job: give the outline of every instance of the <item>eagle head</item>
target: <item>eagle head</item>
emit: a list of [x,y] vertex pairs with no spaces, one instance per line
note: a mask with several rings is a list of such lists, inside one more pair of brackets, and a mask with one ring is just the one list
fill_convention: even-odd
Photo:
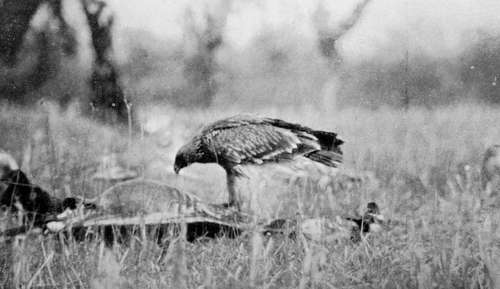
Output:
[[182,146],[178,151],[175,158],[174,166],[174,170],[177,175],[183,168],[185,168],[193,163],[200,162],[204,162],[205,157],[204,151],[202,148],[202,141],[198,138],[194,138],[189,142]]
[[174,168],[174,172],[177,174],[179,174],[180,170],[189,165],[187,159],[187,158],[183,152],[181,151],[179,151],[176,156],[175,159]]

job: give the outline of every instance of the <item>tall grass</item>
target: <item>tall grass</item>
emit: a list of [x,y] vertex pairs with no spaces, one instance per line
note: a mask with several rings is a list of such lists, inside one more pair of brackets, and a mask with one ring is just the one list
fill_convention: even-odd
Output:
[[[321,170],[304,170],[311,178],[292,179],[282,185],[298,194],[298,208],[302,217],[315,216],[332,217],[361,210],[371,199],[377,201],[385,214],[392,222],[388,231],[366,237],[359,245],[345,241],[312,241],[302,238],[295,241],[285,238],[269,239],[250,234],[236,239],[223,238],[207,242],[187,243],[182,239],[171,239],[167,252],[150,240],[137,240],[128,246],[118,245],[110,252],[101,251],[102,241],[98,237],[79,243],[72,241],[60,242],[52,236],[27,237],[20,251],[8,243],[0,243],[0,287],[10,287],[12,274],[20,285],[33,287],[47,285],[59,288],[286,288],[496,288],[500,286],[498,257],[500,253],[497,209],[481,207],[482,194],[479,181],[480,158],[487,145],[500,142],[500,131],[495,127],[500,121],[500,109],[473,105],[431,109],[413,108],[408,111],[348,109],[336,112],[318,112],[310,107],[272,108],[249,112],[297,122],[316,128],[337,131],[345,140],[345,170],[366,180],[361,186],[340,186],[332,177],[323,177]],[[23,157],[26,141],[31,140],[31,174],[35,182],[53,190],[54,194],[65,194],[64,189],[75,195],[97,195],[101,190],[91,179],[92,169],[102,156],[110,152],[119,152],[122,159],[149,178],[168,180],[175,151],[192,132],[209,121],[241,112],[237,107],[204,111],[183,111],[162,107],[154,109],[145,108],[139,115],[149,129],[143,138],[134,138],[130,144],[128,134],[95,124],[71,112],[61,112],[53,108],[47,109],[51,141],[36,136],[43,113],[4,107],[0,114],[0,147],[10,152],[19,160]],[[187,186],[207,201],[220,201],[220,196],[225,196],[224,175],[214,167],[197,166],[188,171],[186,181],[178,184]],[[24,267],[19,270],[12,265]]]

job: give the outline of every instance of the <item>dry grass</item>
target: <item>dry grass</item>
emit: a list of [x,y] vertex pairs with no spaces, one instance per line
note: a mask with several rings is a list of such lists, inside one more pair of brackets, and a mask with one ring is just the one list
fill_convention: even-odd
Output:
[[[478,178],[481,155],[487,145],[500,142],[500,132],[496,126],[500,121],[500,110],[474,105],[427,110],[416,108],[406,112],[387,109],[375,111],[352,109],[335,112],[319,112],[312,107],[260,110],[255,113],[296,121],[314,127],[338,131],[345,138],[346,170],[371,176],[368,184],[360,188],[338,189],[332,180],[317,175],[282,185],[302,196],[297,201],[302,214],[308,216],[341,214],[357,209],[371,199],[377,201],[388,218],[397,221],[389,231],[370,237],[356,245],[345,242],[332,243],[282,239],[269,240],[256,236],[248,236],[233,240],[224,238],[202,243],[190,244],[181,239],[172,240],[166,252],[150,241],[135,240],[127,247],[115,247],[112,252],[105,251],[99,238],[80,243],[70,242],[62,243],[52,236],[28,238],[12,251],[12,245],[1,244],[0,287],[8,287],[8,271],[15,269],[18,284],[32,287],[48,285],[60,288],[499,288],[499,213],[479,206],[482,195]],[[82,119],[70,112],[62,113],[47,105],[44,113],[5,108],[0,112],[1,147],[11,152],[18,160],[27,159],[33,180],[57,194],[96,195],[103,189],[91,182],[92,167],[106,151],[122,151],[122,161],[150,178],[168,180],[174,152],[193,130],[209,121],[240,112],[237,108],[202,112],[176,111],[163,108],[149,111],[148,133],[137,135],[129,145],[126,131],[122,134]],[[179,185],[188,187],[210,202],[224,199],[224,177],[220,171],[194,167]],[[9,255],[17,256],[15,264],[22,269],[11,268]],[[464,164],[469,164],[470,170],[464,170]]]

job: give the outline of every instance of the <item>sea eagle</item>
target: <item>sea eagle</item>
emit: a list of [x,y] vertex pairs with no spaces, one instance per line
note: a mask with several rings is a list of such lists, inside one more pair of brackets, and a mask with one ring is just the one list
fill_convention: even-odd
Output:
[[223,167],[227,175],[227,183],[229,195],[229,206],[235,206],[240,209],[240,204],[235,191],[235,179],[244,175],[240,167],[249,164],[261,164],[269,162],[280,162],[289,161],[297,157],[301,156],[330,167],[338,167],[342,162],[342,153],[340,146],[343,142],[336,133],[311,129],[311,128],[277,119],[271,118],[261,118],[241,115],[220,120],[208,125],[188,142],[180,148],[176,155],[174,169],[177,174],[185,167],[193,163],[216,163]]

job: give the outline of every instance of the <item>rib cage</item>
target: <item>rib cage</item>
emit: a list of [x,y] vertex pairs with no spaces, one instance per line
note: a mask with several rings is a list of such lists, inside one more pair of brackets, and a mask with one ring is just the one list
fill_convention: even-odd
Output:
[[238,214],[235,210],[205,203],[196,196],[179,190],[161,182],[150,180],[130,180],[116,185],[108,189],[98,198],[96,211],[78,216],[74,216],[66,220],[70,224],[78,224],[88,226],[92,224],[99,225],[103,225],[108,223],[117,224],[125,223],[130,224],[139,224],[144,221],[148,223],[159,223],[172,222],[175,220],[200,220],[204,219],[212,221],[226,222],[233,221],[240,221],[245,215]]

